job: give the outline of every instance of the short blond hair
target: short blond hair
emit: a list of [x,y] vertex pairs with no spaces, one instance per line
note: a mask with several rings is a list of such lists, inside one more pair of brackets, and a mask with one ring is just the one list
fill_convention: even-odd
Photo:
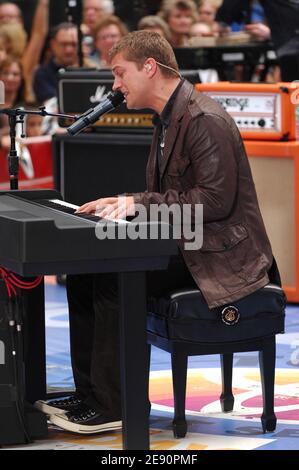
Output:
[[140,31],[135,31],[128,34],[121,39],[113,46],[109,52],[109,58],[110,62],[118,53],[123,53],[125,59],[136,63],[138,68],[141,69],[147,59],[151,57],[165,66],[174,69],[174,71],[168,69],[164,67],[160,67],[162,75],[167,78],[174,78],[179,70],[177,62],[172,48],[168,41],[159,34],[151,31],[142,30]]

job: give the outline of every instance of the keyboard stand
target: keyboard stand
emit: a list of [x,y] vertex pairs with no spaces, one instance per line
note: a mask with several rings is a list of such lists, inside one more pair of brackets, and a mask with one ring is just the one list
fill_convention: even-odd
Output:
[[[51,209],[36,204],[34,200],[60,198],[51,191],[21,192],[0,193],[0,229],[2,244],[0,244],[0,265],[24,277],[30,277],[42,274],[50,274],[117,273],[119,282],[121,382],[123,419],[123,448],[127,450],[145,450],[149,448],[148,409],[148,364],[146,322],[147,315],[146,304],[146,271],[167,269],[170,256],[177,254],[177,243],[172,240],[151,238],[134,240],[128,238],[112,240],[106,239],[100,240],[95,237],[95,225],[90,221],[83,221],[69,214],[59,214]],[[42,285],[28,294],[26,311],[25,352],[25,381],[26,399],[31,403],[39,399],[46,398],[44,292]]]

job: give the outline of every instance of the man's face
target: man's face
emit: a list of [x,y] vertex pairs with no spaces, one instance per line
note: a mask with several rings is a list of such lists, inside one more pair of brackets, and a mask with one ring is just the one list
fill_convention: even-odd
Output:
[[15,4],[10,3],[6,3],[2,5],[0,5],[0,24],[7,23],[22,23],[22,19],[20,15],[20,12],[18,8]]
[[56,62],[60,65],[65,67],[70,66],[76,65],[77,61],[78,38],[78,34],[76,28],[69,29],[64,29],[60,30],[52,41],[51,46]]
[[150,95],[151,87],[144,66],[139,70],[136,63],[125,59],[122,53],[118,53],[111,61],[111,68],[115,78],[113,86],[113,91],[119,90],[124,94],[128,109],[141,109],[149,106],[150,100],[151,102]]
[[106,14],[105,8],[104,8],[102,0],[85,0],[84,5],[83,11],[84,19],[84,23],[92,30],[97,22]]

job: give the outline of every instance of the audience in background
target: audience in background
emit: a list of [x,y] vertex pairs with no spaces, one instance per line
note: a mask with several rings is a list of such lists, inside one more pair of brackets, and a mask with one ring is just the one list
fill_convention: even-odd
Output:
[[[286,14],[296,10],[292,0],[278,0],[274,3],[268,0],[192,0],[158,0],[149,7],[147,2],[132,3],[132,16],[134,11],[135,17],[144,12],[159,14],[141,17],[138,24],[138,29],[144,29],[158,33],[170,41],[173,47],[190,46],[194,47],[209,45],[208,41],[216,41],[222,26],[214,20],[219,7],[222,12],[218,19],[228,22],[237,18],[244,23],[243,29],[248,32],[253,40],[264,40],[270,38],[271,32],[268,24],[264,20],[263,6],[275,35],[274,42],[279,45],[287,34],[288,27],[283,20],[278,33],[272,24],[279,10]],[[49,56],[41,64],[41,57],[44,49],[49,27],[49,0],[38,0],[32,23],[32,28],[29,34],[25,32],[22,11],[15,2],[0,2],[0,66],[8,60],[13,61],[15,69],[21,70],[22,82],[22,99],[29,103],[37,101],[43,103],[53,99],[53,109],[56,105],[58,69],[78,66],[78,36],[76,26],[69,23],[61,23],[52,29],[49,41]],[[110,68],[107,59],[109,50],[128,30],[126,24],[122,22],[121,18],[113,15],[114,11],[121,11],[119,2],[111,0],[83,0],[83,13],[82,20],[84,67]],[[209,69],[205,77],[200,77],[204,81],[214,81],[218,78],[213,69]],[[293,76],[297,58],[292,65],[287,61],[290,74],[286,75],[286,65],[284,69],[284,77]],[[7,103],[13,105],[16,101],[11,99],[10,84],[8,84]],[[283,45],[279,50],[281,63],[287,53]],[[241,14],[245,7],[251,19],[251,24]],[[291,41],[291,58],[297,43],[296,38]]]
[[[0,37],[7,54],[20,60],[22,65],[25,88],[24,95],[27,102],[34,102],[34,97],[32,87],[33,74],[40,61],[42,51],[48,31],[49,5],[48,0],[38,0],[36,9],[34,13],[32,28],[29,41],[27,43],[27,34],[24,28],[19,9],[16,5],[8,3],[0,4],[0,20],[1,18],[1,12],[6,21],[0,23]],[[10,17],[7,16],[10,11]]]
[[[281,76],[283,81],[290,81],[298,79],[299,75],[299,36],[298,32],[299,16],[299,4],[298,0],[259,0],[264,9],[266,19],[271,31],[271,36],[278,58],[281,71]],[[237,18],[239,18],[244,9],[244,4],[247,5],[251,3],[249,0],[224,0],[222,5],[217,14],[219,20],[229,24]]]

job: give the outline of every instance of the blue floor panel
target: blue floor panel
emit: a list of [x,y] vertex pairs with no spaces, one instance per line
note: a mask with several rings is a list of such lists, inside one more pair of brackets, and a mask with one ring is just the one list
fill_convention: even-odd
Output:
[[[215,435],[215,439],[238,437],[237,442],[240,448],[254,448],[261,450],[299,449],[299,306],[294,304],[287,307],[286,324],[286,334],[277,335],[276,412],[278,419],[277,430],[273,433],[262,434],[259,416],[261,403],[259,384],[251,381],[259,381],[258,353],[241,353],[234,356],[234,374],[237,378],[237,387],[244,396],[240,402],[239,412],[242,416],[234,413],[230,416],[221,414],[215,404],[215,400],[213,376],[219,374],[219,358],[215,355],[189,357],[189,367],[191,387],[187,395],[187,412],[190,436],[200,436],[201,440]],[[57,285],[46,285],[46,330],[47,352],[47,381],[49,389],[74,389],[70,358],[69,345],[68,311],[65,288]],[[168,396],[172,394],[169,383],[171,366],[169,353],[152,347],[151,380],[157,400],[153,404],[151,419],[151,425],[158,429],[169,429],[173,408]],[[192,406],[197,387],[201,394],[201,404],[200,413]],[[197,374],[201,381],[195,387],[193,397],[192,380],[192,371]],[[244,442],[243,437],[247,438],[245,447],[242,447]],[[251,412],[244,412],[248,405]],[[155,379],[158,383],[155,389]]]

